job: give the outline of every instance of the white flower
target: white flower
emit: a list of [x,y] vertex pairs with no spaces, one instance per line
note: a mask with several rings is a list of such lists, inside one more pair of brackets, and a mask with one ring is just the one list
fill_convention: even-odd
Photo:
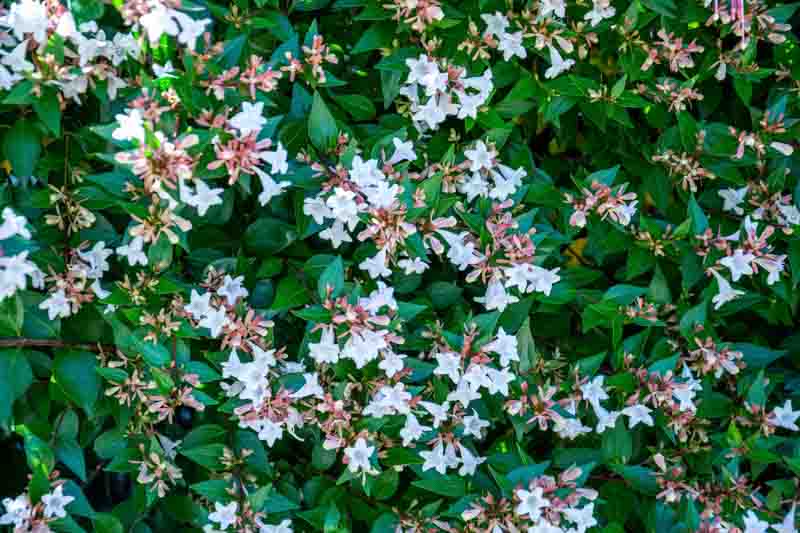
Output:
[[28,41],[27,39],[19,43],[12,51],[8,53],[1,51],[0,52],[3,56],[2,60],[2,64],[8,66],[12,72],[19,73],[34,71],[34,67],[32,63],[26,60]]
[[741,216],[745,211],[739,206],[745,200],[749,187],[746,186],[739,189],[735,189],[731,188],[719,190],[718,194],[723,200],[723,211],[732,211],[736,214]]
[[775,426],[787,429],[792,431],[796,431],[800,430],[796,422],[800,416],[800,410],[794,412],[791,400],[787,399],[783,407],[775,407],[770,417],[770,420]]
[[650,426],[654,426],[654,421],[650,413],[652,412],[650,408],[642,404],[637,404],[627,407],[622,410],[622,414],[626,415],[629,419],[629,428],[632,429],[640,423]]
[[42,496],[41,500],[44,505],[44,513],[45,517],[50,518],[56,517],[59,518],[64,518],[66,514],[65,506],[74,501],[74,497],[63,494],[63,485],[60,485],[51,492]]
[[33,280],[39,270],[34,264],[27,259],[28,252],[26,251],[13,256],[5,257],[0,257],[0,300],[12,295],[18,290],[23,290],[26,285],[26,276],[30,276]]
[[518,346],[518,342],[515,336],[507,334],[501,326],[498,331],[496,339],[483,347],[485,351],[497,353],[500,357],[500,365],[506,367],[513,361],[519,361]]
[[187,46],[190,50],[194,50],[197,39],[203,35],[205,28],[212,20],[206,19],[196,20],[183,13],[173,10],[172,14],[181,26],[181,30],[178,36],[178,42]]
[[464,155],[470,162],[470,172],[477,172],[483,169],[489,170],[493,168],[497,156],[497,152],[492,149],[490,150],[483,141],[478,140],[473,150],[465,150]]
[[596,411],[600,405],[600,401],[608,399],[608,395],[603,387],[605,376],[601,375],[596,376],[590,381],[580,386],[581,393],[584,400],[588,401]]
[[140,109],[130,109],[127,114],[118,114],[114,117],[118,123],[118,127],[112,132],[112,139],[123,141],[137,140],[142,144],[145,139],[145,132],[143,118]]
[[570,507],[564,510],[564,514],[567,519],[575,524],[577,533],[585,533],[586,530],[594,526],[598,523],[594,516],[594,504],[592,503],[578,509],[574,507]]
[[770,526],[767,522],[760,520],[756,514],[750,509],[744,517],[744,533],[766,533]]
[[449,461],[445,453],[444,447],[441,441],[439,441],[432,451],[424,451],[420,452],[420,456],[425,460],[422,466],[422,472],[432,469],[436,470],[439,474],[445,474],[448,467]]
[[244,280],[244,276],[239,276],[233,279],[230,275],[226,275],[221,286],[217,291],[217,294],[225,297],[228,304],[232,306],[235,305],[239,298],[246,298],[250,292],[241,285]]
[[154,76],[157,78],[176,78],[175,74],[174,76],[175,69],[171,61],[167,61],[163,66],[155,63],[152,65]]
[[96,243],[89,251],[78,251],[78,255],[88,266],[88,270],[85,271],[88,278],[93,279],[98,279],[102,278],[103,274],[109,270],[110,266],[107,260],[114,252],[109,248],[105,248],[105,242],[101,241]]
[[787,157],[791,156],[794,151],[793,145],[786,143],[775,141],[770,144],[770,147],[783,155]]
[[324,239],[331,241],[334,248],[338,248],[343,242],[352,242],[352,238],[345,230],[344,222],[336,220],[332,225],[332,226],[320,232],[319,236]]
[[221,205],[223,202],[221,196],[224,191],[222,188],[209,188],[206,183],[198,179],[193,179],[196,187],[195,193],[190,195],[187,202],[190,206],[197,208],[199,216],[205,216],[209,208],[216,205]]
[[607,429],[614,428],[616,424],[617,419],[622,413],[618,411],[608,411],[601,407],[595,411],[599,420],[595,430],[598,434],[602,434]]
[[154,2],[150,11],[139,19],[139,23],[144,29],[148,37],[151,44],[155,45],[163,34],[174,36],[178,35],[179,29],[177,24],[172,15],[172,10],[170,10],[164,5],[158,2]]
[[324,200],[318,197],[310,198],[304,198],[303,213],[308,216],[311,216],[317,224],[323,224],[326,217],[327,218],[333,218],[333,213],[327,206]]
[[565,0],[542,0],[540,4],[540,12],[539,16],[542,18],[546,17],[552,13],[555,16],[563,19],[565,16],[565,11],[566,7]]
[[46,4],[35,0],[22,0],[11,5],[10,10],[5,23],[11,29],[18,40],[22,40],[26,34],[32,34],[35,41],[43,43],[47,36],[47,32],[49,21]]
[[484,35],[491,34],[495,36],[498,36],[505,32],[509,24],[508,19],[501,12],[497,12],[494,14],[482,14],[481,17],[487,26],[486,30],[484,31]]
[[519,302],[518,298],[509,294],[501,282],[497,278],[493,278],[489,283],[485,296],[481,297],[476,297],[475,301],[483,304],[488,311],[496,309],[503,312],[508,305]]
[[724,278],[715,270],[710,271],[717,281],[719,292],[711,299],[714,304],[714,309],[716,310],[726,303],[734,300],[740,296],[745,294],[745,292],[733,288],[728,281]]
[[199,327],[204,327],[209,329],[212,338],[217,338],[222,332],[223,328],[229,324],[227,313],[223,306],[218,309],[210,309],[207,313],[198,323]]
[[0,518],[0,525],[5,525],[14,524],[17,528],[26,529],[26,524],[32,516],[32,507],[27,493],[23,493],[15,498],[6,498],[1,501],[5,509],[5,513]]
[[536,487],[530,491],[520,489],[515,492],[516,497],[521,501],[515,509],[515,513],[520,516],[528,516],[531,521],[537,521],[541,516],[542,510],[550,505],[550,500],[544,497],[544,493],[542,487]]
[[395,148],[395,150],[392,156],[386,163],[390,165],[395,165],[404,161],[415,161],[417,158],[412,141],[408,141],[404,142],[400,139],[395,137],[392,141]]
[[422,401],[418,404],[433,416],[433,427],[438,428],[441,424],[447,420],[448,417],[449,405],[447,401],[440,405],[432,402]]
[[345,448],[344,453],[348,460],[348,470],[353,473],[357,473],[361,471],[369,473],[373,470],[369,461],[375,450],[375,446],[368,446],[366,440],[360,436],[353,447]]
[[426,431],[430,431],[432,428],[428,426],[424,426],[419,423],[417,417],[410,413],[406,417],[406,421],[404,427],[400,430],[400,435],[403,440],[403,446],[408,446],[413,442],[419,439]]
[[144,240],[140,235],[131,240],[128,244],[116,248],[116,252],[117,254],[126,258],[131,266],[138,264],[145,266],[147,265],[148,261],[147,255],[143,251]]
[[465,435],[470,435],[480,440],[482,437],[482,430],[490,425],[487,421],[481,419],[473,408],[471,415],[465,417],[463,422]]
[[261,152],[261,159],[270,164],[272,174],[285,174],[289,171],[288,162],[288,153],[280,142],[279,142],[274,152],[270,151]]
[[523,59],[527,57],[527,52],[523,45],[523,31],[519,31],[515,33],[501,33],[499,36],[499,41],[498,50],[502,52],[504,61],[508,61],[515,56]]
[[91,289],[100,300],[102,300],[110,296],[111,292],[103,289],[100,283],[100,279],[95,279],[93,283],[90,286]]
[[545,74],[545,79],[552,79],[569,70],[575,63],[575,61],[571,59],[564,59],[555,47],[549,46],[551,66],[546,69]]
[[236,523],[237,519],[238,503],[235,500],[227,505],[223,505],[219,502],[215,502],[215,511],[208,515],[208,519],[213,522],[220,524],[220,529],[224,530]]
[[797,533],[797,529],[795,527],[795,523],[796,505],[794,502],[790,511],[786,515],[782,523],[770,525],[775,532],[780,533]]
[[559,436],[559,437],[572,440],[583,434],[590,433],[593,429],[583,424],[578,418],[557,417],[555,420],[555,425],[554,430]]
[[470,476],[474,475],[476,470],[479,465],[485,462],[486,458],[475,455],[467,448],[460,443],[457,444],[460,455],[461,466],[458,472],[460,476]]
[[302,387],[290,395],[294,399],[300,399],[313,396],[319,399],[325,398],[324,397],[325,392],[319,383],[317,373],[306,373],[303,375],[304,379],[304,383]]
[[780,280],[780,275],[784,270],[784,263],[786,258],[785,254],[780,256],[775,256],[774,259],[762,256],[755,259],[754,262],[768,272],[767,281],[766,279],[768,285],[772,285]]
[[230,125],[240,131],[242,135],[247,135],[253,132],[260,132],[267,120],[262,116],[264,104],[263,102],[252,103],[245,101],[242,105],[242,110],[229,120]]
[[391,378],[404,369],[404,357],[402,354],[398,354],[390,350],[384,350],[382,353],[382,359],[378,366],[382,370],[386,373],[387,377]]
[[184,310],[192,316],[196,321],[207,315],[210,310],[212,309],[210,303],[211,293],[207,292],[201,295],[193,288],[190,295],[190,303],[184,306]]
[[486,384],[489,394],[500,394],[504,397],[507,397],[509,393],[509,384],[513,382],[515,378],[515,374],[511,372],[507,367],[500,370],[486,367],[486,372],[488,381]]
[[327,327],[323,329],[321,338],[319,343],[309,343],[309,355],[319,364],[328,363],[335,364],[339,359],[340,353],[340,349],[335,340],[333,327]]
[[417,111],[413,116],[414,122],[423,123],[429,128],[433,130],[437,129],[440,124],[446,120],[446,114],[439,104],[437,97],[431,97],[424,105],[419,107]]
[[727,256],[719,261],[720,264],[728,268],[731,273],[732,281],[736,282],[740,279],[742,275],[751,276],[754,272],[751,263],[755,260],[755,255],[749,252],[745,253],[742,249],[736,249],[732,256]]
[[591,26],[595,26],[605,19],[613,17],[616,12],[614,7],[610,5],[610,0],[593,0],[593,8],[584,15],[584,20],[590,21]]
[[349,229],[352,231],[358,223],[358,206],[355,200],[355,194],[354,192],[338,187],[334,189],[334,194],[326,199],[326,204],[332,215],[336,220],[348,225]]
[[65,318],[71,316],[72,312],[71,302],[66,296],[65,290],[62,288],[53,293],[46,299],[39,304],[40,309],[48,311],[48,318],[53,321],[57,318]]
[[31,234],[27,227],[27,219],[23,216],[15,214],[11,208],[5,207],[2,212],[3,223],[0,226],[0,240],[5,240],[17,235],[25,239],[31,239]]
[[418,257],[413,258],[409,258],[401,259],[398,263],[399,266],[404,269],[404,273],[407,275],[416,274],[421,274],[427,270],[428,266],[423,260]]
[[292,524],[290,519],[285,519],[276,525],[262,524],[259,521],[259,533],[293,533]]
[[387,261],[386,256],[386,249],[381,249],[374,257],[366,259],[359,264],[360,269],[368,272],[368,273],[372,279],[377,279],[383,277],[387,277],[391,276],[392,272],[386,265]]
[[461,358],[459,354],[452,352],[440,352],[435,355],[437,366],[433,372],[436,375],[444,375],[449,377],[454,383],[458,383],[460,381],[461,371]]

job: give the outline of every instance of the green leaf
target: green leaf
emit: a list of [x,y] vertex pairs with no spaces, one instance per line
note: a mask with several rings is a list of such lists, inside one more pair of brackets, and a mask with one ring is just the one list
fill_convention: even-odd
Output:
[[249,226],[245,232],[244,237],[245,246],[251,252],[261,257],[271,256],[287,247],[297,239],[297,234],[293,226],[275,218],[266,217],[262,217]]
[[93,519],[94,532],[99,533],[123,533],[124,531],[122,524],[118,518],[109,513],[96,513]]
[[19,177],[28,177],[33,175],[41,153],[41,139],[38,131],[30,120],[23,118],[16,121],[12,127],[8,129],[4,137],[2,146],[5,157],[11,164],[13,174]]
[[83,450],[75,439],[57,438],[55,442],[55,453],[58,460],[65,465],[83,481],[86,482],[86,467]]
[[355,45],[351,53],[355,55],[382,48],[390,48],[392,39],[397,26],[393,23],[387,22],[377,22],[364,32]]
[[374,105],[370,99],[361,95],[338,95],[333,98],[350,116],[359,121],[371,120],[376,114],[376,110]]
[[40,119],[54,135],[59,136],[61,131],[61,111],[59,102],[56,91],[47,89],[43,92],[42,96],[34,100],[33,105],[35,111]]
[[97,360],[94,354],[86,351],[68,350],[60,350],[56,356],[53,367],[53,379],[61,388],[69,399],[92,416],[94,412],[94,406],[100,390],[100,378],[95,371]]
[[344,288],[345,279],[344,278],[344,264],[341,257],[337,256],[324,270],[318,281],[318,295],[323,301],[328,295],[327,291],[330,287],[332,291],[331,296],[333,298],[340,296]]
[[302,306],[311,301],[307,288],[293,274],[280,280],[277,287],[275,298],[272,305],[272,309],[278,311],[290,309]]
[[33,376],[31,367],[23,350],[2,350],[0,353],[0,421],[5,421],[11,418],[12,413],[13,403],[23,395],[33,382]]
[[198,446],[188,449],[181,449],[180,454],[198,464],[213,471],[222,469],[222,465],[220,461],[223,455],[225,445],[220,443],[212,443]]
[[335,120],[328,108],[319,92],[315,92],[313,99],[312,107],[308,122],[308,131],[309,137],[315,147],[324,152],[329,150],[336,146],[339,131]]
[[414,481],[412,485],[436,494],[453,498],[458,498],[464,496],[467,492],[466,484],[464,480],[456,476],[437,476],[432,478]]

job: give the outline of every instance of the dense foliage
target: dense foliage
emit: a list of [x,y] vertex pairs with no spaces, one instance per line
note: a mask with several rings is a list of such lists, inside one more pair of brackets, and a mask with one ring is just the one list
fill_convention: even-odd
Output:
[[800,335],[796,329],[800,292],[800,159],[795,153],[800,132],[800,49],[791,23],[798,5],[759,0],[241,0],[229,2],[162,0],[17,0],[0,8],[0,211],[0,422],[4,470],[0,527],[20,532],[400,532],[582,533],[795,532],[800,453]]

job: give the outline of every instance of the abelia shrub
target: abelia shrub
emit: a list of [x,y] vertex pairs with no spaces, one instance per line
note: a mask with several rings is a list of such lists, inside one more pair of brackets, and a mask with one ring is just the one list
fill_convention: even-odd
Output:
[[800,210],[798,5],[760,0],[237,0],[226,3],[201,0],[16,0],[0,7],[0,211],[0,423],[4,462],[0,525],[16,532],[244,532],[737,533],[795,532],[800,448],[800,336],[797,329],[800,274]]

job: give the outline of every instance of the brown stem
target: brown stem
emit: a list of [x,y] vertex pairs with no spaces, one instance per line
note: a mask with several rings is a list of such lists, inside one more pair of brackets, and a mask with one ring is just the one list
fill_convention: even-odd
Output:
[[99,343],[94,344],[88,343],[74,343],[51,339],[36,339],[17,337],[6,338],[0,339],[0,348],[12,348],[39,347],[43,348],[47,347],[52,348],[70,348],[96,352],[100,352],[106,349],[112,349],[114,345],[103,345]]

